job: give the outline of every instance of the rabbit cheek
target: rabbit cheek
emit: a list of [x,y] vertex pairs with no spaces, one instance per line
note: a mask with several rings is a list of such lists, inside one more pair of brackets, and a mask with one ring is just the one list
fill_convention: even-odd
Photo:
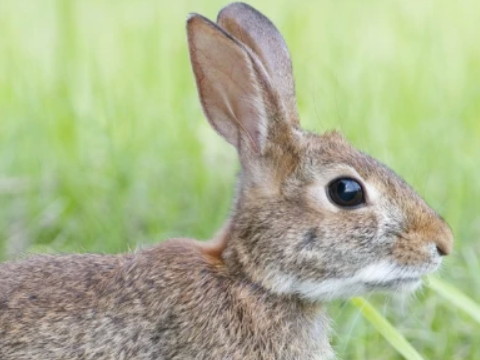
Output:
[[314,250],[316,247],[319,240],[318,234],[319,230],[317,227],[312,227],[306,231],[297,245],[297,250],[300,251],[305,251],[309,252]]

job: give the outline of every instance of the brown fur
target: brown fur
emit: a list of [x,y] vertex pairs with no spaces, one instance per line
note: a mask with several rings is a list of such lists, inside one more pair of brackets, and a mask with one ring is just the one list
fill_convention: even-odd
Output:
[[[307,304],[296,299],[273,295],[232,270],[193,240],[175,239],[148,250],[124,256],[74,255],[60,257],[42,256],[31,258],[27,262],[11,263],[2,265],[0,325],[0,359],[43,359],[301,359],[307,343],[318,354],[323,353],[319,343],[309,341],[312,330],[307,324],[316,324],[321,316],[318,304]],[[277,331],[288,324],[284,331]]]
[[[384,165],[355,149],[337,132],[316,135],[303,131],[298,126],[290,59],[283,39],[271,22],[247,4],[233,3],[220,12],[217,25],[197,14],[189,18],[187,26],[191,59],[202,104],[211,125],[237,149],[242,166],[237,196],[230,219],[215,239],[206,244],[187,239],[173,239],[149,249],[122,255],[94,255],[34,256],[27,259],[0,265],[0,360],[55,359],[258,360],[316,360],[333,358],[328,339],[328,323],[322,303],[331,299],[352,296],[375,290],[400,289],[439,266],[441,257],[451,252],[452,234],[445,222],[399,177]],[[334,179],[346,176],[356,179],[366,192],[365,203],[357,208],[346,208],[336,205],[327,195],[328,184]]]

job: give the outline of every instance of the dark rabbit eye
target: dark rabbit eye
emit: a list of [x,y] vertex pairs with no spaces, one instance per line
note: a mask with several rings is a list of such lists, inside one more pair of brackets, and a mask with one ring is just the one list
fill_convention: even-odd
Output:
[[344,177],[346,178],[338,178],[329,183],[328,188],[328,194],[332,202],[337,205],[341,207],[352,208],[357,207],[365,203],[365,197],[363,189],[361,185],[357,180],[350,178]]

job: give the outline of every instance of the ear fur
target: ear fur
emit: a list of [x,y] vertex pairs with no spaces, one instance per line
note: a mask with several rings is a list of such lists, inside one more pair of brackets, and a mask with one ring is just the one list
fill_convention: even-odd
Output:
[[281,34],[270,20],[262,14],[250,6],[244,3],[238,2],[228,5],[220,11],[217,17],[217,24],[227,32],[232,35],[256,54],[264,66],[269,76],[272,86],[277,92],[286,112],[288,121],[293,125],[298,125],[298,117],[295,94],[295,88],[292,69],[292,64],[287,46]]
[[188,18],[187,25],[188,42],[192,66],[196,81],[200,99],[205,113],[210,123],[225,139],[236,147],[240,152],[245,151],[261,152],[267,137],[267,119],[270,106],[274,106],[268,96],[270,86],[264,70],[248,49],[234,38],[214,23],[198,14],[193,14]]

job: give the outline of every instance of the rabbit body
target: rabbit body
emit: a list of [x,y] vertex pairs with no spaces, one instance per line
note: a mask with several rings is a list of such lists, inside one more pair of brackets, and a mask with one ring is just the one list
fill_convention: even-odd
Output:
[[153,248],[123,255],[91,255],[39,256],[0,265],[0,360],[50,359],[265,360],[330,359],[333,355],[328,340],[328,323],[321,304],[332,299],[345,298],[378,290],[415,289],[421,276],[436,270],[452,246],[452,234],[447,224],[397,175],[383,164],[355,149],[338,133],[313,134],[300,128],[290,59],[287,47],[279,32],[267,18],[246,4],[234,3],[221,10],[215,23],[199,15],[193,15],[186,21],[190,56],[200,99],[207,118],[214,129],[237,149],[242,168],[232,213],[222,233],[212,242],[207,244],[185,239],[170,240]]
[[324,316],[318,311],[319,304],[305,304],[294,298],[275,296],[237,275],[213,258],[203,245],[192,240],[176,239],[137,253],[117,256],[94,255],[37,256],[25,261],[4,264],[0,268],[0,360],[50,359],[156,359],[326,359],[330,351],[326,337]]

